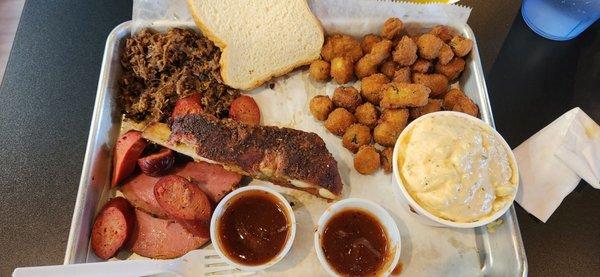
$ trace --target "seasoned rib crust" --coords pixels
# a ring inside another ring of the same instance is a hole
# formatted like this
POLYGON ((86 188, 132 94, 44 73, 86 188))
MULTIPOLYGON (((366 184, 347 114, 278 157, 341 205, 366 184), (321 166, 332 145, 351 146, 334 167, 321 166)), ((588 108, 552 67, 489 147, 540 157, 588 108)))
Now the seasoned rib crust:
MULTIPOLYGON (((316 187, 324 188, 336 196, 340 195, 342 188, 342 184, 336 161, 327 149, 323 140, 316 134, 288 128, 282 128, 271 126, 251 126, 228 119, 219 120, 209 115, 187 115, 175 119, 171 127, 170 142, 181 142, 194 145, 198 155, 207 159, 233 167, 255 178, 265 179, 277 184, 290 187, 296 187, 290 180, 298 180, 316 187)), ((314 188, 304 190, 317 194, 314 188)))

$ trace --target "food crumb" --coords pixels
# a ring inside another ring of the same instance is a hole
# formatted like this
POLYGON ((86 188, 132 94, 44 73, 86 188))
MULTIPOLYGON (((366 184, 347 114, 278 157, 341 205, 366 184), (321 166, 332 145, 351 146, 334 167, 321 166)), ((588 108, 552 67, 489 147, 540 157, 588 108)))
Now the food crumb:
POLYGON ((487 225, 487 228, 488 232, 493 233, 497 230, 497 228, 503 224, 503 220, 502 219, 498 219, 498 220, 492 222, 487 225))

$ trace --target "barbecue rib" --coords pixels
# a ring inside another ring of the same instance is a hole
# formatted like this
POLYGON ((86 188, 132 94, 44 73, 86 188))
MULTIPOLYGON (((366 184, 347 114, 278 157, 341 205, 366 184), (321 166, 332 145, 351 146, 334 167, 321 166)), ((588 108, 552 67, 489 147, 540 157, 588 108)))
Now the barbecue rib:
POLYGON ((227 119, 219 120, 209 115, 200 115, 190 114, 175 119, 170 130, 167 125, 159 123, 152 124, 145 129, 143 133, 144 138, 192 157, 197 160, 202 160, 223 165, 226 169, 256 178, 270 181, 275 184, 305 191, 324 198, 333 199, 340 195, 342 188, 342 184, 336 161, 327 149, 323 140, 316 134, 293 129, 270 126, 253 126, 227 119))

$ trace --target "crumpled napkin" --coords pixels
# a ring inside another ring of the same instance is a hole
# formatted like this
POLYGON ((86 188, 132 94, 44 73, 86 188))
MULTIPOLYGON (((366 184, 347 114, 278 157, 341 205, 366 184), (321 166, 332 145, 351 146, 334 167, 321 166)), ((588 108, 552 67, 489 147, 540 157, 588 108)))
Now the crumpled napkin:
POLYGON ((600 189, 600 126, 579 108, 574 108, 566 113, 522 143, 513 151, 515 155, 520 174, 520 185, 515 200, 527 211, 545 223, 567 195, 573 191, 582 178, 596 189, 600 189))

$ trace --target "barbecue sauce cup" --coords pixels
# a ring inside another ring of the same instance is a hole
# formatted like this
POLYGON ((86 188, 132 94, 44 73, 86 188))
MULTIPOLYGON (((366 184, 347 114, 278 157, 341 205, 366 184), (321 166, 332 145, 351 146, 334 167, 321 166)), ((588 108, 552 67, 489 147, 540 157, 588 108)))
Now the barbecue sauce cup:
POLYGON ((210 233, 213 246, 219 255, 231 265, 245 271, 261 271, 279 262, 289 252, 294 240, 296 229, 296 223, 293 211, 287 200, 279 193, 269 188, 258 186, 247 186, 233 191, 224 198, 217 206, 211 220, 210 233))
POLYGON ((319 220, 314 239, 314 245, 319 261, 330 276, 385 276, 390 275, 399 260, 401 249, 401 241, 399 231, 394 220, 384 208, 368 200, 353 198, 349 198, 338 202, 327 209, 319 220))

